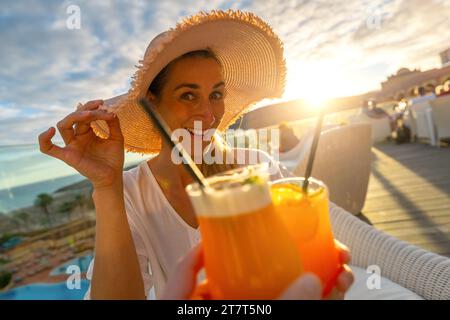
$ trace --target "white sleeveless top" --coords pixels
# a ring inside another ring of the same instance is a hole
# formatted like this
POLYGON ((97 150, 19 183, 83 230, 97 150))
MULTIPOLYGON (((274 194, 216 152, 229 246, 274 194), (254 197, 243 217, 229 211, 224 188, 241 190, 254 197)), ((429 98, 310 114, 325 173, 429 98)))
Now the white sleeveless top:
MULTIPOLYGON (((164 290, 169 275, 179 259, 185 255, 192 247, 200 241, 200 232, 189 225, 180 217, 165 196, 146 161, 142 161, 137 167, 124 172, 124 194, 125 208, 141 269, 147 299, 156 299, 160 298, 164 290)), ((277 163, 265 152, 255 149, 249 151, 258 153, 260 162, 267 162, 275 167, 277 172, 272 174, 272 179, 281 177, 280 169, 277 163)), ((91 280, 93 271, 94 259, 90 263, 86 276, 87 280, 91 280)), ((85 299, 90 299, 90 287, 85 295, 85 299)), ((250 160, 258 158, 250 156, 250 160)))

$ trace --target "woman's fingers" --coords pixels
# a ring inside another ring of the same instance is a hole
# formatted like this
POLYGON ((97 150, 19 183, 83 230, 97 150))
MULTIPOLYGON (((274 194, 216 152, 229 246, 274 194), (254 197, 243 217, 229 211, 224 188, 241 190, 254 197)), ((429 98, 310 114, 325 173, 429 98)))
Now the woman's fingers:
MULTIPOLYGON (((113 113, 108 113, 104 111, 98 111, 107 115, 103 118, 107 124, 109 129, 109 135, 108 140, 123 141, 123 137, 118 117, 113 113)), ((79 122, 75 124, 75 136, 81 135, 85 134, 91 130, 90 122, 79 122)))
POLYGON ((69 123, 70 119, 74 118, 76 113, 71 113, 63 119, 58 122, 56 126, 57 127, 60 134, 63 139, 64 143, 67 145, 73 140, 74 136, 74 131, 72 126, 73 124, 69 123))
POLYGON ((344 264, 343 266, 342 264, 342 270, 337 279, 335 285, 331 291, 325 298, 327 300, 343 300, 345 297, 346 292, 349 290, 354 281, 354 277, 352 272, 348 265, 344 264))
MULTIPOLYGON (((83 104, 79 104, 78 108, 77 106, 77 111, 92 111, 97 109, 103 104, 103 100, 93 100, 83 104)), ((87 123, 77 123, 75 126, 75 135, 81 135, 87 133, 90 129, 90 125, 87 123)))
POLYGON ((350 252, 347 246, 346 246, 337 240, 335 238, 335 245, 336 247, 339 251, 339 257, 342 264, 349 264, 351 260, 351 257, 350 252))
MULTIPOLYGON (((116 140, 123 140, 123 136, 122 134, 118 117, 112 112, 109 113, 103 110, 101 111, 111 115, 108 119, 104 119, 108 123, 110 134, 109 139, 116 140)), ((81 105, 76 109, 79 111, 93 111, 99 108, 105 102, 102 100, 92 100, 83 105, 81 105)), ((90 124, 81 122, 75 125, 75 135, 81 135, 87 133, 90 129, 90 124)))
POLYGON ((41 133, 38 138, 39 142, 40 150, 43 153, 64 161, 64 149, 60 147, 53 144, 51 140, 55 134, 56 132, 55 128, 52 127, 47 130, 46 131, 41 133))
POLYGON ((118 115, 112 114, 112 118, 109 120, 107 120, 107 123, 109 128, 109 132, 110 134, 108 138, 112 140, 122 141, 123 139, 123 135, 121 129, 119 120, 117 116, 118 115))
POLYGON ((287 290, 285 290, 279 298, 279 300, 320 300, 322 296, 322 287, 320 279, 315 275, 310 273, 306 273, 298 278, 293 284, 291 284, 287 290))
POLYGON ((343 266, 343 270, 340 274, 337 279, 336 286, 336 288, 339 292, 344 293, 349 290, 354 281, 354 276, 351 270, 348 265, 344 264, 343 266))
POLYGON ((101 105, 103 104, 103 100, 91 100, 93 101, 88 101, 88 102, 84 104, 80 104, 78 108, 77 106, 77 111, 95 110, 96 109, 101 105))
POLYGON ((190 298, 188 299, 193 300, 212 300, 212 296, 211 295, 208 281, 205 278, 205 280, 196 286, 190 298))
POLYGON ((351 260, 351 256, 349 251, 344 249, 343 251, 342 248, 339 252, 340 260, 342 264, 349 264, 351 260))
POLYGON ((77 111, 72 113, 71 113, 57 123, 57 127, 66 145, 68 145, 73 139, 75 135, 73 125, 77 122, 86 121, 89 115, 90 111, 77 111))
POLYGON ((335 246, 341 250, 347 250, 347 251, 349 250, 348 247, 336 239, 334 239, 335 246))
POLYGON ((336 287, 331 290, 331 292, 323 299, 328 300, 344 300, 346 294, 340 291, 336 288, 336 287))
POLYGON ((86 133, 90 130, 90 123, 97 120, 103 120, 107 122, 111 121, 115 118, 115 114, 106 112, 107 111, 101 110, 91 110, 89 111, 82 111, 88 113, 87 117, 84 121, 80 121, 75 124, 75 135, 82 135, 86 133))
POLYGON ((77 111, 70 114, 60 121, 58 122, 57 126, 60 133, 66 145, 72 141, 75 136, 73 125, 76 124, 78 125, 76 132, 77 135, 86 133, 89 129, 90 122, 97 120, 109 120, 113 118, 113 115, 104 111, 98 110, 91 111, 77 111))
POLYGON ((75 132, 75 136, 83 135, 90 131, 91 128, 90 123, 91 122, 76 122, 74 128, 75 132))
MULTIPOLYGON (((73 127, 72 129, 73 124, 68 123, 68 119, 73 118, 73 113, 72 113, 64 119, 62 121, 58 122, 57 127, 63 139, 66 144, 70 143, 74 136, 73 127)), ((103 100, 92 100, 83 105, 84 104, 80 104, 77 108, 77 112, 73 112, 79 114, 80 111, 84 111, 93 110, 97 109, 99 106, 103 104, 103 100)), ((50 131, 46 131, 47 133, 50 131)))

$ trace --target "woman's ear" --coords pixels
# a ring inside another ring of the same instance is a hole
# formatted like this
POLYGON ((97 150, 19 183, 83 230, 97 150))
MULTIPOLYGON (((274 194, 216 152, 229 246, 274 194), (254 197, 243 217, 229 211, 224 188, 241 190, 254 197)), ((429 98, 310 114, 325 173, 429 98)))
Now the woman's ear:
POLYGON ((157 100, 155 95, 149 91, 148 91, 146 95, 146 98, 151 102, 154 104, 156 104, 157 100))

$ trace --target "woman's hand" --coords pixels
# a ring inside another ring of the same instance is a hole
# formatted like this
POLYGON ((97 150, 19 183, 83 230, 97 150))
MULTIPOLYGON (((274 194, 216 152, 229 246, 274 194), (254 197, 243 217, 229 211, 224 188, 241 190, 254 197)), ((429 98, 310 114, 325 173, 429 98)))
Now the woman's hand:
MULTIPOLYGON (((169 278, 162 298, 164 300, 180 300, 191 299, 198 295, 199 290, 196 286, 197 276, 199 272, 204 266, 203 253, 201 244, 198 244, 187 253, 184 257, 180 259, 175 269, 169 278)), ((198 298, 203 298, 208 301, 207 292, 207 284, 204 283, 200 285, 202 293, 198 298)))
POLYGON ((122 174, 124 159, 123 136, 121 132, 119 121, 115 114, 97 109, 103 102, 101 99, 88 102, 78 110, 70 114, 57 123, 57 127, 65 143, 65 147, 60 147, 53 144, 51 140, 57 131, 52 127, 39 135, 39 143, 41 152, 61 160, 74 168, 81 174, 90 180, 95 188, 109 187, 122 178, 122 174), (96 136, 89 124, 96 120, 105 120, 109 127, 110 134, 107 139, 102 139, 96 136))
MULTIPOLYGON (((203 255, 201 245, 197 245, 184 257, 179 262, 173 273, 169 279, 162 299, 174 300, 195 299, 202 299, 207 300, 211 298, 206 281, 196 286, 197 273, 203 268, 203 255)), ((305 273, 290 285, 279 297, 280 300, 318 300, 322 299, 322 286, 320 280, 316 275, 309 273, 305 273)), ((340 252, 340 258, 343 265, 343 270, 338 277, 336 286, 325 299, 343 299, 345 293, 350 287, 354 281, 352 272, 347 264, 350 260, 350 255, 348 249, 342 244, 336 241, 336 246, 340 252)))
POLYGON ((332 289, 330 293, 325 299, 332 300, 343 300, 345 294, 354 282, 354 276, 351 270, 348 265, 350 262, 351 258, 349 250, 346 246, 339 242, 340 241, 335 240, 335 244, 340 254, 340 261, 342 264, 342 271, 337 279, 336 286, 332 289))

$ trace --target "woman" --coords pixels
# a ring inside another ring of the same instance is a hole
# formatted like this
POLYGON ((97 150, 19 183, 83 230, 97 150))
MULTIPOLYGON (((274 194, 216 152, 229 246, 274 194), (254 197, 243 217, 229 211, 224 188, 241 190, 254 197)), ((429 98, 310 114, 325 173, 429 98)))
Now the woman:
MULTIPOLYGON (((210 151, 215 154, 231 152, 235 156, 243 152, 247 160, 243 163, 234 162, 229 164, 199 162, 198 167, 206 176, 252 162, 268 161, 276 167, 267 154, 255 150, 227 149, 215 133, 210 145, 205 139, 207 129, 221 132, 248 109, 251 104, 265 98, 281 97, 284 87, 285 67, 281 42, 268 25, 254 15, 237 11, 202 13, 185 20, 175 28, 158 36, 150 43, 128 93, 104 104, 102 100, 88 102, 59 122, 57 126, 66 145, 63 149, 50 142, 56 131, 51 128, 39 136, 41 151, 64 161, 89 179, 94 186, 93 197, 97 216, 95 254, 95 261, 88 272, 92 285, 86 297, 106 299, 130 298, 135 299, 149 297, 149 289, 154 288, 156 297, 161 297, 168 279, 178 260, 200 241, 197 221, 193 209, 183 188, 193 181, 182 165, 175 163, 170 145, 162 141, 157 130, 136 103, 138 99, 145 96, 154 103, 172 131, 186 129, 191 139, 202 141, 200 154, 210 151), (148 161, 142 162, 138 167, 123 173, 124 146, 126 150, 157 155, 148 161), (202 130, 196 129, 196 122, 201 124, 202 130)), ((341 274, 341 291, 345 291, 351 282, 351 273, 347 271, 341 274)), ((195 158, 195 146, 188 149, 195 158)))

